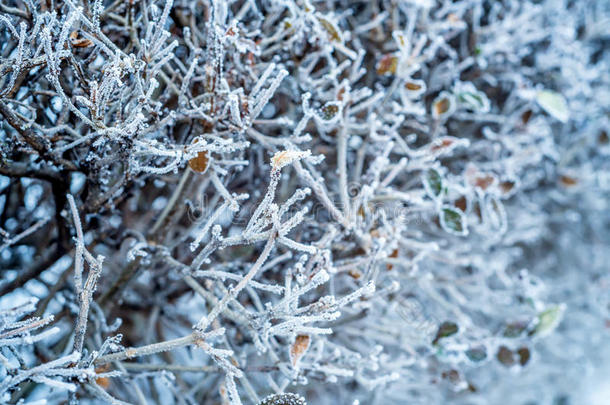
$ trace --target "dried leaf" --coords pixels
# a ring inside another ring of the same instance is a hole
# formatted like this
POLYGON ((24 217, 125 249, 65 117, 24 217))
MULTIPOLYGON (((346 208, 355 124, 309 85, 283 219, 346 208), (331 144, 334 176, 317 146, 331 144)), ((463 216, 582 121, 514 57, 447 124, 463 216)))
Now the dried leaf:
POLYGON ((515 364, 515 361, 514 354, 509 348, 505 346, 501 346, 498 351, 496 356, 499 362, 503 365, 507 367, 509 367, 515 364))
POLYGON ((348 271, 348 275, 354 279, 357 280, 361 278, 362 276, 362 272, 356 269, 351 269, 349 270, 348 271))
POLYGON ((93 43, 91 40, 84 38, 79 38, 78 36, 78 32, 76 31, 72 31, 69 36, 70 41, 73 47, 80 48, 88 47, 93 45, 93 43))
POLYGON ((298 363, 300 359, 305 353, 308 349, 310 345, 310 335, 299 335, 295 337, 295 342, 291 345, 290 350, 290 356, 293 367, 298 363))
POLYGON ((463 212, 467 212, 468 207, 469 203, 467 198, 466 196, 462 196, 458 198, 453 202, 453 206, 457 208, 463 212))
POLYGON ((432 105, 432 114, 435 119, 445 119, 449 117, 455 111, 456 105, 455 99, 453 95, 447 92, 441 92, 437 98, 434 101, 432 105))
POLYGON ((504 180, 499 183, 499 188, 502 194, 503 198, 507 197, 513 194, 514 193, 517 182, 513 180, 504 180))
POLYGON ((496 177, 492 175, 486 174, 481 174, 474 179, 474 185, 484 191, 488 189, 489 187, 495 183, 496 179, 496 177))
POLYGON ((565 187, 572 187, 578 184, 578 179, 572 176, 565 175, 561 175, 560 178, 560 183, 565 187))
POLYGON ((519 363, 521 366, 525 366, 529 361, 531 357, 531 355, 530 350, 526 347, 520 347, 517 351, 517 353, 519 357, 519 363))
MULTIPOLYGON (((398 249, 394 249, 390 254, 388 257, 394 259, 398 257, 398 253, 399 253, 398 249)), ((392 270, 393 266, 391 263, 387 263, 386 266, 387 271, 392 270)))
MULTIPOLYGON (((105 389, 107 389, 110 385, 110 378, 106 377, 99 377, 94 381, 101 387, 105 389)), ((101 374, 110 371, 110 367, 108 365, 104 365, 104 366, 97 367, 95 370, 96 373, 101 374)))
MULTIPOLYGON (((207 171, 209 164, 209 156, 208 151, 201 151, 197 153, 197 156, 189 160, 188 164, 190 168, 194 171, 199 173, 203 173, 207 171)), ((192 144, 195 144, 199 141, 196 139, 192 144)))
POLYGON ((421 96, 426 90, 426 85, 424 81, 411 79, 405 82, 404 87, 404 91, 406 95, 409 99, 415 99, 421 96))
POLYGON ((320 15, 317 15, 317 18, 321 25, 327 33, 331 41, 338 42, 342 42, 342 37, 341 32, 337 26, 330 20, 320 15))
POLYGON ((284 151, 276 152, 271 160, 271 164, 273 169, 278 170, 289 164, 304 158, 312 154, 308 151, 286 150, 284 151))
POLYGON ((387 54, 382 57, 378 63, 376 69, 377 73, 381 75, 392 74, 396 74, 398 62, 398 57, 392 54, 387 54))

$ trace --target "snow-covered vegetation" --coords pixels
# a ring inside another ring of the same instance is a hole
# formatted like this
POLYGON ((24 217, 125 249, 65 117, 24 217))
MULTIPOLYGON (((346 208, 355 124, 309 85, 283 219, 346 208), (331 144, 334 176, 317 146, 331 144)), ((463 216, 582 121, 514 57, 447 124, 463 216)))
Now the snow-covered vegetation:
POLYGON ((0 403, 225 404, 607 404, 610 355, 610 9, 609 1, 521 0, 0 0, 0 403))

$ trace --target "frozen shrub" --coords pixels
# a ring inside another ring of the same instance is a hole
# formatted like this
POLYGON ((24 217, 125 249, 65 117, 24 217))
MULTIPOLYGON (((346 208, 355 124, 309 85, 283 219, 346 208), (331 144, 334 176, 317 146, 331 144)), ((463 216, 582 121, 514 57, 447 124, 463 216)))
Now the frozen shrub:
POLYGON ((526 0, 323 0, 3 0, 0 13, 0 403, 319 404, 524 404, 607 403, 610 321, 610 159, 609 38, 610 4, 606 1, 526 0))

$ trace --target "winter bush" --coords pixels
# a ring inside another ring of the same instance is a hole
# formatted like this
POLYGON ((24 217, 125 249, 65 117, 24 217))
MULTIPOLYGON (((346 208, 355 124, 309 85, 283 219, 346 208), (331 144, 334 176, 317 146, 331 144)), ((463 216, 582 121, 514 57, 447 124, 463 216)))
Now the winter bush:
POLYGON ((0 403, 224 404, 607 404, 610 397, 610 125, 610 3, 606 1, 530 0, 233 0, 0 0, 0 403))

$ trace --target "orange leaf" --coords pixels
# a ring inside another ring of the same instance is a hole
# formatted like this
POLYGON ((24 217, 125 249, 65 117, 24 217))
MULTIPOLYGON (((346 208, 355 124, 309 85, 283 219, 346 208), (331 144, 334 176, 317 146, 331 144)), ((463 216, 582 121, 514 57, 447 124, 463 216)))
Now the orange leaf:
POLYGON ((310 345, 310 335, 299 335, 295 338, 295 342, 292 345, 290 349, 290 355, 291 361, 293 366, 295 366, 308 349, 310 345))

